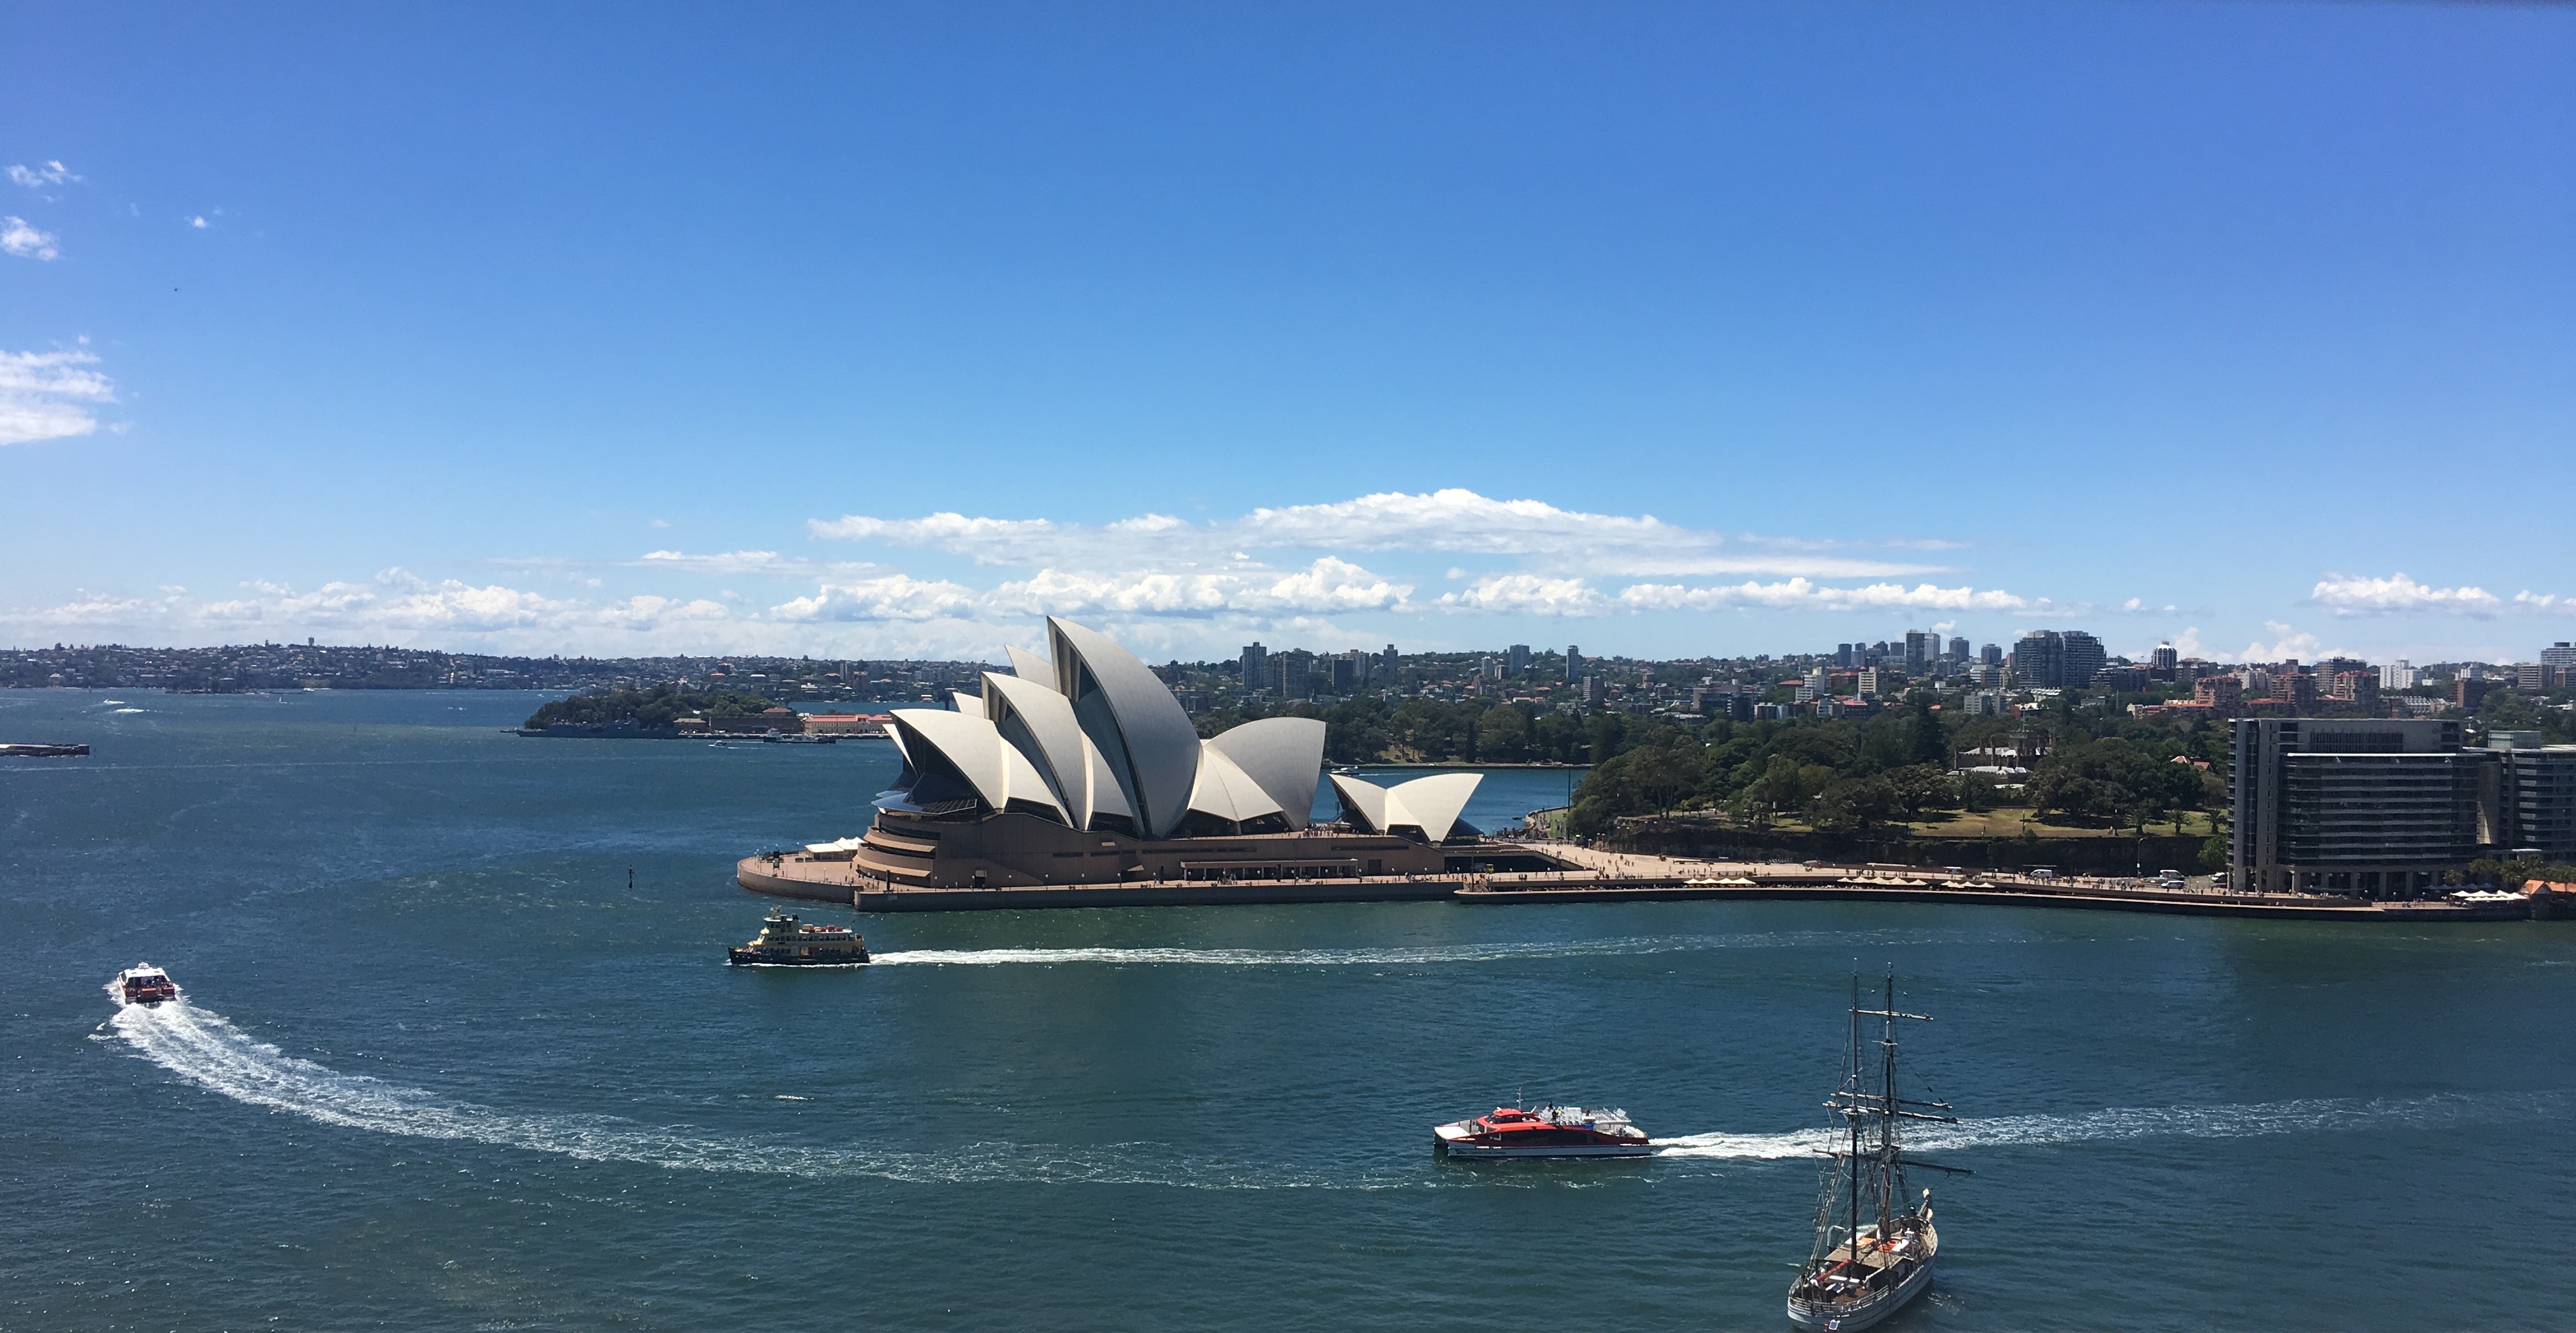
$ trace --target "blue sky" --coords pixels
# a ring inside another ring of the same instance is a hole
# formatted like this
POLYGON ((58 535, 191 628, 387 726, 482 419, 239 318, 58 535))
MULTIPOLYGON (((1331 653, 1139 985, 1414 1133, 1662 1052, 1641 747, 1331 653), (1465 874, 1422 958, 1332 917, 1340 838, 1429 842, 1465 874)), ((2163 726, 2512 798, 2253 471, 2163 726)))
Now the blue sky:
POLYGON ((996 656, 1052 611, 1112 630, 1153 656, 1227 654, 1237 645, 1476 647, 1526 642, 1653 656, 1801 651, 1938 624, 1982 643, 2038 627, 2089 627, 2122 652, 2170 638, 2210 655, 2525 659, 2576 632, 2576 166, 2576 9, 2498 4, 1779 4, 1740 6, 271 6, 11 5, 0 129, 0 644, 303 639, 514 651, 996 656))

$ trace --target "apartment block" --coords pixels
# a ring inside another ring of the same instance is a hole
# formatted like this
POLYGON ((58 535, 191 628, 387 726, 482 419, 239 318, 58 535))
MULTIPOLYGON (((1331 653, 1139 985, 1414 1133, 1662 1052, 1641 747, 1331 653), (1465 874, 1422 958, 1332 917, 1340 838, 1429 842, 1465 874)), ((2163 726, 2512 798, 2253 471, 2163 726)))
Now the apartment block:
POLYGON ((2245 718, 2235 722, 2229 881, 2238 891, 2332 893, 2403 899, 2437 891, 2441 875, 2475 857, 2479 843, 2481 780, 2489 765, 2484 755, 2461 751, 2458 722, 2327 718, 2245 718))

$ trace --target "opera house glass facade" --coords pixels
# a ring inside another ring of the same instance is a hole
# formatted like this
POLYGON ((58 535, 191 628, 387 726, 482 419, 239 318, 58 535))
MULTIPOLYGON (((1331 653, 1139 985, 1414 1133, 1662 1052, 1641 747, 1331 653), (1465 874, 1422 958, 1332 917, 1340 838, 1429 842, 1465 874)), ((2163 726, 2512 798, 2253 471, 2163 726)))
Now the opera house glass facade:
POLYGON ((964 888, 1211 879, 1320 878, 1439 874, 1451 868, 1453 841, 1477 838, 1459 818, 1480 776, 1449 773, 1386 787, 1335 774, 1341 818, 1320 827, 1311 820, 1323 767, 1326 725, 1315 718, 1261 718, 1204 740, 1174 695, 1144 663, 1102 633, 1050 617, 1047 659, 1012 648, 1010 674, 987 672, 979 695, 954 694, 954 708, 898 708, 889 729, 905 763, 896 785, 876 797, 876 817, 852 857, 857 874, 902 886, 964 888))

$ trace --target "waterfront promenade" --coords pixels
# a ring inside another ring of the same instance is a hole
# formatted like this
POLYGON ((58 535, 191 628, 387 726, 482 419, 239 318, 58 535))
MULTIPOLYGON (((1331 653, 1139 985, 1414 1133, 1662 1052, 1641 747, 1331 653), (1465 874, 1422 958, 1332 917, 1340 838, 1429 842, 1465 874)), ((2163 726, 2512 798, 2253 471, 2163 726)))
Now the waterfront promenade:
POLYGON ((1301 879, 1146 881, 1002 888, 921 888, 854 874, 851 861, 798 853, 744 858, 737 866, 737 883, 755 892, 851 905, 861 911, 945 911, 1051 908, 1445 900, 1478 906, 1722 899, 1900 901, 2279 919, 2428 923, 2514 920, 2548 915, 2531 899, 2465 904, 2442 900, 2400 902, 2165 888, 2141 881, 2086 877, 2041 878, 2015 873, 1963 873, 1894 866, 1710 861, 1610 852, 1563 843, 1514 841, 1510 852, 1543 854, 1567 867, 1561 870, 1301 879))

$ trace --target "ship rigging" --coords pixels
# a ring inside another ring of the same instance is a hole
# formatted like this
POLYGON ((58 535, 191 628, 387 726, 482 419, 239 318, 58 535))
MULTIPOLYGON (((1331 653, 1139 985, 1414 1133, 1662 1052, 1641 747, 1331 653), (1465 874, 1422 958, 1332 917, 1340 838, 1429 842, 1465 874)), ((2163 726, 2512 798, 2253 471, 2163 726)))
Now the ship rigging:
POLYGON ((1929 1188, 1915 1201, 1905 1173, 1909 1167, 1964 1175, 1970 1172, 1905 1156, 1900 1126, 1905 1121, 1958 1122, 1947 1102, 1903 1098, 1898 1092, 1898 1020, 1929 1021, 1928 1016, 1897 1011, 1892 971, 1886 979, 1882 1007, 1863 1009, 1858 977, 1854 978, 1845 1071, 1840 1085, 1824 1104, 1842 1118, 1839 1146, 1828 1150, 1813 1247, 1787 1297, 1787 1315, 1794 1326, 1844 1333, 1870 1328, 1895 1314, 1930 1285, 1938 1248, 1929 1188), (1865 1020, 1876 1020, 1877 1037, 1864 1042, 1865 1020))

